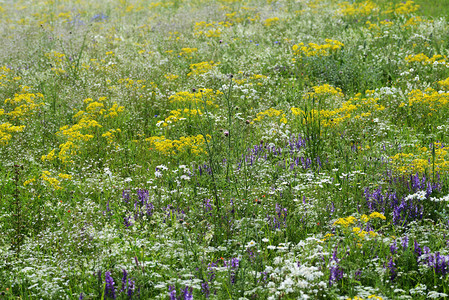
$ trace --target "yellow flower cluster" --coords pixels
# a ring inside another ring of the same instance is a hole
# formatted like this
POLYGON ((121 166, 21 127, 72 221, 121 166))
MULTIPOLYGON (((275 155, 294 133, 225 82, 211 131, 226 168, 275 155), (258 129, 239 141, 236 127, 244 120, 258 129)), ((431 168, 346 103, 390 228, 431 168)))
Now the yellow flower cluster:
POLYGON ((438 81, 438 84, 443 88, 447 90, 449 90, 449 77, 441 81, 438 81))
POLYGON ((45 57, 54 63, 59 64, 63 63, 66 59, 66 58, 65 54, 54 51, 52 51, 48 53, 45 53, 45 57))
MULTIPOLYGON (((189 153, 198 155, 203 153, 207 154, 204 148, 205 141, 204 136, 200 134, 196 136, 188 136, 173 140, 168 139, 164 136, 155 136, 145 139, 145 141, 149 142, 152 147, 149 147, 151 151, 153 146, 155 150, 165 155, 169 156, 181 154, 189 153)), ((207 136, 208 140, 211 136, 207 136)))
POLYGON ((265 20, 263 24, 265 25, 263 26, 269 27, 274 25, 278 23, 280 19, 277 17, 272 17, 274 18, 269 18, 265 20))
MULTIPOLYGON (((124 111, 124 107, 115 103, 107 110, 104 102, 107 97, 99 97, 97 102, 90 98, 88 98, 83 101, 86 106, 85 110, 81 110, 72 117, 75 119, 79 119, 78 122, 73 125, 68 125, 62 126, 56 134, 65 139, 66 139, 66 142, 59 145, 60 150, 57 156, 62 163, 66 163, 73 162, 70 157, 77 154, 76 150, 80 148, 85 143, 94 138, 94 130, 104 127, 96 120, 101 117, 105 120, 116 117, 118 113, 124 111)), ((53 149, 48 154, 41 157, 41 161, 51 161, 56 158, 55 149, 53 149)), ((112 134, 115 133, 120 132, 120 128, 115 130, 106 132, 103 136, 112 142, 112 134)))
POLYGON ((304 123, 306 122, 305 118, 310 119, 307 121, 311 122, 320 120, 322 126, 326 127, 330 127, 335 126, 341 123, 350 118, 353 111, 357 110, 357 106, 351 103, 353 101, 345 101, 341 107, 334 110, 319 110, 313 109, 307 113, 301 109, 293 107, 291 109, 293 115, 298 116, 302 118, 304 123))
POLYGON ((40 178, 45 182, 49 184, 55 190, 59 190, 63 189, 60 184, 62 183, 57 179, 53 177, 50 177, 51 173, 48 171, 42 171, 42 174, 40 178))
POLYGON ((437 108, 438 109, 446 107, 449 102, 449 94, 445 93, 440 93, 431 88, 427 88, 424 92, 419 89, 413 90, 408 94, 408 103, 409 107, 418 106, 420 110, 426 108, 426 110, 421 112, 428 113, 430 109, 430 113, 437 112, 437 108))
POLYGON ((112 118, 117 117, 119 112, 123 112, 124 110, 124 106, 118 106, 118 104, 116 103, 114 103, 111 108, 108 109, 108 114, 105 115, 105 118, 112 118))
POLYGON ((19 76, 14 76, 13 78, 13 71, 9 68, 5 66, 1 66, 0 69, 0 87, 7 87, 9 82, 16 82, 21 80, 22 78, 19 76))
POLYGON ((224 28, 226 28, 232 26, 232 23, 225 21, 227 22, 218 22, 208 23, 204 21, 200 21, 202 22, 196 22, 194 26, 194 35, 198 37, 200 36, 211 37, 215 37, 217 38, 221 36, 222 30, 224 28))
POLYGON ((43 155, 41 156, 41 160, 45 162, 46 161, 52 161, 56 157, 55 153, 56 149, 54 149, 50 151, 47 155, 43 155))
MULTIPOLYGON (((353 216, 349 216, 349 217, 337 219, 333 224, 333 226, 340 225, 347 227, 350 225, 354 224, 359 221, 357 218, 353 216)), ((364 222, 365 223, 373 219, 377 219, 378 218, 386 221, 386 217, 382 214, 378 212, 374 212, 369 215, 364 214, 360 217, 360 221, 364 222)))
MULTIPOLYGON (((264 80, 268 79, 268 77, 264 75, 260 74, 255 74, 251 76, 248 77, 250 78, 241 78, 240 76, 248 76, 245 72, 241 71, 239 71, 238 74, 241 75, 238 77, 242 79, 234 78, 232 80, 233 82, 238 85, 242 85, 248 82, 248 80, 254 80, 257 85, 262 86, 264 80)), ((252 82, 247 83, 250 85, 251 85, 255 84, 252 82)))
POLYGON ((367 16, 372 15, 377 9, 378 11, 378 6, 371 1, 370 0, 362 2, 358 3, 356 2, 352 3, 346 2, 339 4, 340 9, 339 7, 338 13, 343 15, 346 16, 367 16))
MULTIPOLYGON (((356 239, 360 244, 361 240, 359 239, 365 240, 366 238, 370 238, 378 236, 378 234, 372 230, 366 231, 361 228, 370 220, 378 218, 384 220, 386 219, 384 215, 378 212, 372 212, 369 216, 364 214, 358 220, 356 217, 352 216, 337 219, 333 224, 333 226, 339 225, 343 227, 345 233, 349 233, 355 236, 356 239), (359 226, 351 226, 357 223, 361 224, 359 226), (352 229, 348 228, 350 225, 352 229)), ((361 246, 361 244, 357 245, 361 246)))
MULTIPOLYGON (((260 13, 256 12, 256 10, 257 9, 244 6, 241 6, 239 11, 235 11, 228 13, 224 14, 226 15, 226 20, 228 20, 230 24, 235 24, 242 23, 246 21, 252 22, 256 21, 260 19, 260 13)), ((232 11, 233 10, 229 7, 224 5, 220 8, 223 10, 228 10, 232 11)))
POLYGON ((407 22, 402 26, 407 27, 409 27, 419 25, 421 23, 431 23, 434 21, 432 20, 428 20, 421 18, 423 17, 418 16, 414 16, 407 20, 407 22))
POLYGON ((168 73, 169 74, 165 74, 164 76, 167 80, 171 81, 176 79, 180 77, 179 76, 174 74, 168 73))
POLYGON ((436 63, 434 62, 441 63, 446 63, 447 61, 447 57, 442 55, 436 54, 438 55, 434 55, 430 58, 426 55, 424 53, 420 53, 420 54, 413 55, 409 55, 404 59, 409 63, 416 62, 421 63, 424 65, 428 65, 436 63))
POLYGON ((179 109, 170 111, 170 115, 166 118, 164 120, 158 121, 156 125, 160 128, 160 126, 165 127, 172 123, 177 123, 175 122, 181 121, 193 116, 202 115, 202 112, 199 110, 185 108, 183 109, 179 109))
MULTIPOLYGON (((20 132, 22 132, 25 128, 25 126, 24 125, 18 126, 14 126, 8 122, 0 124, 0 145, 7 145, 11 139, 12 137, 11 133, 20 132)), ((1 111, 0 114, 1 116, 1 111)))
POLYGON ((449 159, 447 147, 443 147, 441 143, 434 143, 435 151, 435 156, 433 157, 432 149, 429 149, 425 147, 416 146, 415 153, 398 153, 395 155, 390 157, 390 163, 395 171, 401 174, 406 175, 420 173, 426 173, 430 174, 434 171, 440 173, 447 173, 449 170, 449 159))
POLYGON ((307 97, 311 98, 317 96, 315 97, 324 96, 329 96, 331 95, 336 96, 340 98, 344 97, 344 93, 343 95, 341 88, 336 88, 328 84, 324 84, 322 85, 316 86, 312 86, 313 92, 311 92, 307 93, 307 97))
POLYGON ((206 73, 212 69, 214 67, 220 64, 219 62, 209 61, 210 62, 207 61, 198 63, 194 64, 191 64, 190 67, 191 72, 188 73, 187 76, 197 75, 206 73))
POLYGON ((269 118, 278 117, 279 121, 281 123, 287 124, 287 119, 285 113, 284 114, 282 110, 277 110, 273 108, 270 108, 270 109, 260 112, 256 115, 256 118, 250 123, 253 124, 255 123, 253 122, 258 122, 263 120, 266 117, 271 117, 269 118))
POLYGON ((224 94, 218 90, 214 91, 211 89, 201 89, 200 91, 194 92, 189 92, 185 91, 179 92, 169 97, 168 100, 172 103, 178 103, 190 105, 194 105, 203 104, 218 107, 213 100, 219 95, 224 94))
POLYGON ((352 216, 351 216, 344 218, 340 218, 333 223, 333 226, 337 225, 341 225, 345 227, 348 227, 350 225, 355 224, 355 223, 357 220, 358 219, 352 216))
POLYGON ((15 94, 13 98, 9 98, 4 101, 5 106, 11 107, 11 111, 7 112, 1 109, 0 115, 8 116, 13 119, 17 119, 22 120, 27 116, 34 114, 39 107, 44 105, 44 103, 38 101, 43 101, 44 97, 41 93, 28 93, 29 87, 25 86, 21 86, 21 92, 15 94))
MULTIPOLYGON (((145 88, 146 87, 145 82, 145 80, 140 80, 142 79, 137 80, 134 80, 130 78, 122 78, 118 80, 118 83, 129 89, 137 90, 141 90, 145 88)), ((153 81, 149 84, 154 85, 153 81)))
POLYGON ((107 140, 108 144, 115 144, 113 145, 117 146, 114 140, 116 134, 121 133, 121 129, 117 128, 118 129, 111 129, 102 135, 103 138, 104 136, 107 140))
POLYGON ((379 31, 380 29, 380 27, 376 24, 369 21, 368 21, 364 24, 366 24, 369 30, 375 31, 379 31))
POLYGON ((378 234, 376 232, 372 231, 366 232, 368 231, 363 230, 359 227, 353 227, 352 231, 354 235, 358 236, 360 238, 364 239, 367 235, 371 237, 376 237, 378 234))
POLYGON ((191 59, 193 58, 192 54, 198 51, 198 48, 182 48, 180 53, 178 54, 181 56, 185 57, 189 59, 191 59))
POLYGON ((61 127, 57 134, 62 136, 66 136, 67 137, 69 141, 82 141, 86 142, 93 138, 93 134, 84 134, 81 132, 91 128, 97 127, 101 128, 102 126, 95 120, 82 117, 76 124, 75 124, 71 126, 67 125, 61 127))
MULTIPOLYGON (((307 112, 307 113, 301 109, 293 107, 291 108, 293 115, 298 116, 303 118, 303 123, 307 117, 310 121, 316 121, 319 119, 322 126, 325 127, 332 127, 338 125, 346 120, 350 119, 354 113, 358 113, 352 119, 362 119, 370 116, 372 111, 381 111, 386 108, 378 103, 379 98, 369 97, 362 97, 361 93, 358 93, 347 101, 343 102, 340 107, 332 110, 319 110, 313 109, 307 112)), ((338 97, 342 97, 342 94, 337 88, 332 93, 338 97)), ((329 88, 318 88, 317 91, 329 92, 329 88)), ((368 96, 371 91, 367 90, 366 93, 368 96)))
POLYGON ((315 56, 319 57, 328 56, 344 47, 344 44, 338 40, 326 39, 324 44, 320 45, 315 43, 310 43, 306 46, 303 42, 293 45, 292 49, 295 55, 302 56, 306 56, 308 57, 315 56))
POLYGON ((65 179, 68 180, 72 179, 72 175, 68 174, 60 173, 58 175, 61 179, 65 179))
POLYGON ((12 72, 12 70, 6 66, 1 66, 0 69, 0 80, 4 78, 6 78, 8 73, 12 72))
POLYGON ((419 9, 420 5, 416 4, 414 4, 414 1, 407 1, 403 2, 397 3, 394 9, 390 9, 384 12, 386 14, 393 13, 399 15, 404 15, 409 14, 415 12, 419 9))

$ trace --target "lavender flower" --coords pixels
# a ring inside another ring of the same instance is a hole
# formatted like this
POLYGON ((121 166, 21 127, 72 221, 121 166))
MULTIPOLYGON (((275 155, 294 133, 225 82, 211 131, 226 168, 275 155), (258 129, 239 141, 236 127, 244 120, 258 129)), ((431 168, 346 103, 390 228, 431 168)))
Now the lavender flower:
POLYGON ((224 266, 229 268, 230 270, 230 280, 233 285, 235 282, 236 276, 239 266, 239 259, 237 258, 232 258, 232 259, 228 261, 224 261, 224 266))
POLYGON ((120 291, 121 292, 122 292, 126 289, 127 281, 127 276, 128 274, 124 268, 123 270, 123 274, 121 282, 122 282, 122 287, 120 291))
POLYGON ((405 235, 402 239, 401 244, 403 248, 404 252, 408 247, 409 241, 409 238, 406 236, 405 235))
POLYGON ((123 190, 122 193, 122 197, 124 201, 124 202, 128 204, 130 199, 130 191, 128 190, 123 190))
POLYGON ((111 272, 107 271, 106 273, 105 271, 105 281, 106 285, 105 286, 105 296, 114 299, 116 299, 116 291, 114 285, 115 284, 113 279, 111 276, 111 272))
POLYGON ((208 282, 204 282, 202 283, 201 284, 201 291, 207 300, 210 296, 210 288, 208 284, 208 282))
POLYGON ((135 281, 131 280, 133 279, 128 279, 127 290, 127 295, 130 299, 134 293, 135 289, 135 281))
POLYGON ((175 286, 171 286, 170 284, 169 289, 169 294, 170 300, 177 300, 176 295, 176 290, 175 286))
POLYGON ((422 250, 419 244, 416 240, 415 238, 414 243, 414 252, 419 258, 422 254, 422 250))
POLYGON ((395 240, 390 246, 390 250, 391 254, 393 254, 397 253, 397 244, 395 240))
POLYGON ((124 224, 126 227, 127 228, 131 226, 132 224, 130 221, 131 216, 127 216, 129 217, 124 217, 124 224))
POLYGON ((338 264, 339 262, 339 260, 337 256, 337 249, 334 250, 336 251, 334 251, 331 259, 329 265, 330 265, 330 269, 329 286, 331 286, 335 283, 339 281, 343 278, 343 271, 338 264))
POLYGON ((388 262, 388 267, 390 271, 391 275, 390 278, 392 281, 396 278, 397 274, 396 272, 397 268, 395 267, 396 265, 394 262, 393 257, 391 257, 389 263, 388 262))
POLYGON ((193 300, 193 290, 191 286, 190 289, 187 285, 184 290, 182 292, 182 298, 180 299, 187 300, 193 300))

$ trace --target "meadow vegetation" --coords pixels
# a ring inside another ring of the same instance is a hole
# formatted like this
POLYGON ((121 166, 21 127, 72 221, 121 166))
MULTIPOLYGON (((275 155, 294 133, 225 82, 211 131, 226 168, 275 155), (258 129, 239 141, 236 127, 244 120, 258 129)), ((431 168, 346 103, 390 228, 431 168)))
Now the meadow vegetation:
POLYGON ((13 1, 0 1, 0 299, 447 299, 449 294, 449 22, 444 18, 447 0, 435 1, 248 0, 203 0, 13 1))

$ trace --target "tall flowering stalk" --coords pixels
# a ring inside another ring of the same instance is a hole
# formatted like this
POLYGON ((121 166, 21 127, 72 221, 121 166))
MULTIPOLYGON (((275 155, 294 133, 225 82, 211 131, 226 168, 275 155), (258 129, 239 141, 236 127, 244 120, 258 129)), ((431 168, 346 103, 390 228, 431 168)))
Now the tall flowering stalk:
POLYGON ((116 289, 114 286, 115 284, 110 271, 106 271, 105 274, 105 286, 104 295, 109 298, 116 299, 116 289))

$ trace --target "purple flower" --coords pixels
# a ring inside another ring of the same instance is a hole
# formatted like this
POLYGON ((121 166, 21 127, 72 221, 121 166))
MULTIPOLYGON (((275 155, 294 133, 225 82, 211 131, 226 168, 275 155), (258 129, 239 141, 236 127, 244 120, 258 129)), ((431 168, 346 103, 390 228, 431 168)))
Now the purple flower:
POLYGON ((184 290, 182 292, 182 298, 180 299, 187 300, 193 300, 193 290, 191 286, 190 289, 187 285, 184 290))
POLYGON ((126 289, 127 281, 127 276, 128 274, 124 268, 123 270, 123 274, 121 282, 122 282, 122 287, 120 291, 122 292, 126 289))
POLYGON ((362 273, 362 272, 360 269, 358 270, 354 273, 354 280, 360 281, 362 273))
POLYGON ((127 291, 127 295, 130 299, 131 298, 135 290, 135 283, 132 279, 128 279, 127 291))
POLYGON ((422 250, 419 244, 416 240, 415 238, 414 243, 414 252, 419 258, 422 254, 422 250))
POLYGON ((388 267, 390 271, 391 275, 390 278, 392 281, 396 278, 397 274, 396 272, 397 268, 395 267, 396 265, 394 262, 393 257, 391 257, 389 263, 388 262, 388 267))
POLYGON ((408 248, 409 240, 407 236, 404 236, 402 239, 401 244, 403 248, 404 251, 408 248))
POLYGON ((176 290, 175 286, 169 286, 169 294, 170 300, 177 300, 176 297, 176 290))
POLYGON ((114 299, 116 299, 115 289, 114 284, 115 284, 113 279, 111 276, 111 272, 107 271, 106 273, 105 271, 105 296, 114 299))
POLYGON ((390 246, 390 250, 391 254, 393 254, 397 253, 397 244, 395 240, 390 246))
POLYGON ((122 197, 125 202, 125 203, 129 203, 130 197, 130 191, 128 190, 123 190, 122 193, 122 197))
POLYGON ((336 282, 340 281, 343 277, 344 272, 343 271, 338 264, 339 262, 339 260, 337 256, 337 249, 335 249, 332 255, 332 257, 329 264, 330 264, 330 271, 329 282, 329 286, 331 286, 336 282))
POLYGON ((137 191, 137 195, 141 205, 142 205, 148 201, 149 197, 149 191, 144 189, 138 189, 137 191))
POLYGON ((79 300, 85 299, 84 298, 83 294, 81 291, 79 298, 79 300))
POLYGON ((131 216, 127 217, 124 217, 124 224, 126 227, 127 228, 131 226, 132 224, 130 221, 131 216))
POLYGON ((224 261, 224 266, 229 268, 230 270, 230 280, 233 285, 235 282, 236 276, 239 266, 239 259, 237 258, 232 258, 232 259, 228 261, 224 261))
POLYGON ((210 290, 209 286, 207 282, 203 282, 201 285, 201 291, 204 295, 207 298, 205 299, 209 298, 210 294, 210 290))

